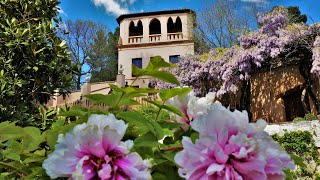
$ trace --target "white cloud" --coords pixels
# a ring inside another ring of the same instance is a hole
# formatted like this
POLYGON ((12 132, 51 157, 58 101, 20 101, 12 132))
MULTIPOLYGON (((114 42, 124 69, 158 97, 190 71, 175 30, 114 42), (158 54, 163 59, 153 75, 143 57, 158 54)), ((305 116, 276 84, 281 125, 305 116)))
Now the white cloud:
POLYGON ((130 13, 129 6, 134 4, 137 0, 91 0, 93 1, 95 6, 103 6, 108 14, 109 13, 110 13, 116 16, 123 15, 121 14, 126 14, 130 13))
MULTIPOLYGON (((93 0, 93 1, 96 7, 97 6, 104 6, 107 13, 112 13, 114 15, 118 16, 122 14, 127 14, 129 13, 129 9, 126 7, 121 7, 121 3, 119 2, 114 1, 116 0, 93 0)), ((127 1, 125 0, 120 0, 123 1, 127 1)))

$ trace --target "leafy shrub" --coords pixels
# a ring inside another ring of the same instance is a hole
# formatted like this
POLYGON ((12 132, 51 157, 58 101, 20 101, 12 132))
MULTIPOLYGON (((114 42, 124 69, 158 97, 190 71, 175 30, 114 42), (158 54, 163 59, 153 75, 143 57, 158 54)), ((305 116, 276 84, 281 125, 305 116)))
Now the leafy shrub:
POLYGON ((60 3, 56 0, 19 1, 5 0, 0 1, 0 42, 0 118, 0 122, 9 120, 12 121, 19 120, 21 124, 31 123, 33 115, 38 112, 37 105, 42 104, 47 102, 55 89, 62 88, 61 94, 65 94, 70 87, 73 73, 73 68, 69 54, 67 52, 66 42, 61 40, 57 35, 58 25, 61 20, 56 17, 58 12, 57 5, 60 3))
POLYGON ((293 122, 298 122, 306 120, 305 119, 301 117, 297 117, 293 119, 293 122))
POLYGON ((293 174, 296 179, 307 178, 315 178, 320 177, 320 176, 317 175, 317 168, 320 164, 320 154, 313 138, 313 134, 308 131, 302 131, 298 130, 300 131, 296 131, 290 132, 286 131, 283 136, 276 134, 272 136, 274 140, 278 142, 288 153, 291 153, 301 157, 308 166, 302 167, 296 168, 298 169, 293 172, 293 174))
POLYGON ((309 114, 305 114, 304 119, 307 121, 317 120, 318 118, 318 117, 311 113, 307 113, 309 114))
POLYGON ((309 114, 304 114, 306 115, 302 118, 303 117, 297 117, 293 119, 293 122, 308 121, 317 120, 318 118, 318 117, 311 113, 307 113, 309 114))

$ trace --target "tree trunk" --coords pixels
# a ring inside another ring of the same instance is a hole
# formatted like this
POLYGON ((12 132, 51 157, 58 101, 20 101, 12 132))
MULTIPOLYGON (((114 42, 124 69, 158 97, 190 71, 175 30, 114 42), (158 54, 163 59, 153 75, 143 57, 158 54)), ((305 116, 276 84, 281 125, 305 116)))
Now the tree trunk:
POLYGON ((76 84, 77 86, 77 90, 80 90, 81 88, 81 77, 82 76, 78 75, 76 84))
POLYGON ((301 63, 299 69, 300 73, 303 77, 304 78, 307 90, 307 91, 315 105, 317 113, 317 115, 320 111, 320 103, 318 99, 312 89, 312 81, 310 77, 311 76, 310 73, 311 65, 307 63, 301 63))
POLYGON ((250 80, 246 81, 244 81, 241 88, 241 92, 240 105, 240 109, 238 110, 246 110, 248 114, 249 118, 249 122, 253 121, 252 120, 250 109, 250 89, 251 87, 250 80))

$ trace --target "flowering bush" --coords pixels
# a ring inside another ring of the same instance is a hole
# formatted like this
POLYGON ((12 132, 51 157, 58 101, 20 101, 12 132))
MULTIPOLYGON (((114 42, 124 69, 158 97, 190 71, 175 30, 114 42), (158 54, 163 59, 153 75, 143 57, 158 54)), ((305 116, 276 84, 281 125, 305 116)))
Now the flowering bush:
MULTIPOLYGON (((209 92, 217 92, 217 96, 219 97, 228 92, 234 93, 238 91, 244 81, 248 81, 254 71, 266 67, 270 68, 274 64, 278 64, 279 57, 283 61, 287 60, 290 55, 294 54, 299 58, 302 53, 307 59, 311 53, 312 59, 312 63, 305 73, 309 75, 309 72, 319 75, 320 58, 319 41, 320 27, 319 23, 309 26, 302 24, 289 24, 287 8, 282 7, 277 7, 271 12, 265 15, 259 15, 258 20, 260 27, 257 31, 253 31, 243 35, 238 38, 239 42, 239 46, 235 46, 223 49, 219 48, 213 49, 205 56, 198 55, 182 57, 179 63, 177 63, 178 68, 170 71, 175 74, 180 82, 184 85, 191 86, 197 96, 204 96, 209 92)), ((168 83, 157 82, 156 88, 163 89, 168 87, 168 83)), ((304 58, 300 58, 300 62, 305 64, 310 62, 303 62, 304 58)))

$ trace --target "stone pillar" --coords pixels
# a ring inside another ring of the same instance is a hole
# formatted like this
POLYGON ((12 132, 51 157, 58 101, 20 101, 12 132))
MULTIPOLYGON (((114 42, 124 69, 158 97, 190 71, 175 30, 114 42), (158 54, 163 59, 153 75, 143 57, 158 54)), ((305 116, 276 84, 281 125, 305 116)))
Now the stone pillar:
POLYGON ((168 17, 160 17, 159 20, 161 24, 161 41, 167 41, 167 25, 168 17))
POLYGON ((120 87, 125 87, 125 75, 121 74, 118 74, 116 80, 116 85, 120 87))
POLYGON ((81 88, 81 91, 82 95, 90 94, 91 92, 91 84, 89 82, 85 82, 81 88))
POLYGON ((54 90, 53 96, 53 100, 52 107, 57 108, 58 104, 59 104, 58 100, 59 96, 59 89, 55 89, 57 90, 54 90))
POLYGON ((149 22, 150 22, 149 18, 144 18, 142 19, 141 19, 143 26, 143 41, 141 42, 145 43, 148 43, 149 41, 149 22))

